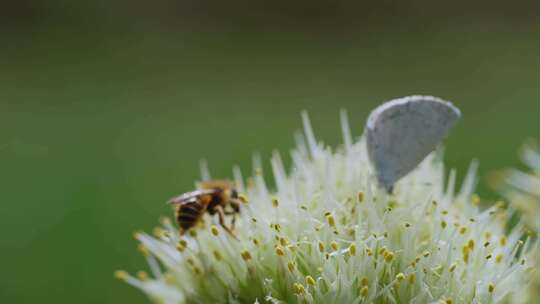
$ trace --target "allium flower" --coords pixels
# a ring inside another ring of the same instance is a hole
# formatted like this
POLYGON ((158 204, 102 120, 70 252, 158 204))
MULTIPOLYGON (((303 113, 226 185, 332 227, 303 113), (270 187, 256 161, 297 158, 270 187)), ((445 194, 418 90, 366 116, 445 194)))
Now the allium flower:
POLYGON ((456 173, 453 169, 446 179, 440 151, 433 153, 410 174, 395 185, 392 195, 379 188, 369 163, 364 138, 353 141, 345 114, 341 113, 344 144, 335 151, 317 142, 307 116, 303 115, 305 135, 297 137, 297 146, 292 153, 293 167, 288 173, 277 153, 271 161, 276 190, 269 189, 263 177, 259 159, 254 160, 254 176, 245 183, 239 169, 234 169, 234 180, 239 190, 247 199, 237 223, 236 233, 238 240, 234 239, 210 218, 206 217, 206 226, 195 229, 191 235, 180 237, 177 227, 166 218, 152 235, 143 232, 135 234, 142 252, 147 258, 152 276, 140 271, 135 277, 119 270, 115 275, 141 290, 157 303, 487 303, 517 303, 515 295, 526 290, 531 262, 528 258, 531 241, 523 237, 521 224, 507 231, 508 211, 496 205, 484 210, 479 206, 480 198, 474 194, 476 163, 472 165, 456 195, 456 173))
POLYGON ((524 163, 530 168, 532 172, 526 172, 515 169, 508 170, 496 179, 496 183, 500 184, 502 176, 503 187, 498 186, 503 194, 511 200, 514 207, 521 210, 527 224, 538 231, 540 231, 540 153, 534 144, 531 142, 522 149, 521 156, 524 163))
MULTIPOLYGON (((521 154, 523 162, 530 168, 532 172, 525 172, 515 169, 510 169, 502 175, 502 185, 498 185, 501 191, 512 203, 513 207, 520 211, 520 215, 531 230, 537 233, 540 232, 540 153, 536 145, 529 143, 523 149, 521 154)), ((536 303, 540 298, 540 273, 536 272, 532 283, 529 289, 528 300, 531 303, 536 303)), ((536 255, 537 262, 540 262, 540 255, 537 250, 533 250, 536 255)), ((501 182, 498 178, 497 183, 501 182)))

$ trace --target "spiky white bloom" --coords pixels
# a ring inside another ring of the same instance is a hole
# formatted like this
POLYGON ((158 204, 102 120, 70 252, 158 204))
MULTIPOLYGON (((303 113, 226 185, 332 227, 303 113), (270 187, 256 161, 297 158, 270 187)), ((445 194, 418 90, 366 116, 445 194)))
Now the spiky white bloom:
POLYGON ((287 173, 278 154, 271 159, 276 191, 269 190, 261 172, 260 160, 254 161, 254 176, 245 185, 239 170, 234 170, 234 178, 239 191, 249 199, 243 207, 236 231, 237 241, 216 225, 195 230, 192 236, 180 238, 177 227, 166 219, 153 235, 142 233, 135 234, 152 272, 152 278, 143 271, 135 277, 121 271, 116 276, 140 289, 156 302, 163 303, 490 303, 511 303, 513 295, 527 289, 530 240, 521 241, 522 231, 519 225, 506 234, 505 227, 507 211, 495 206, 483 211, 478 205, 480 199, 474 195, 476 163, 472 165, 459 192, 455 196, 456 172, 452 169, 445 184, 445 175, 440 153, 432 154, 408 176, 399 182, 391 195, 380 189, 370 168, 364 140, 353 142, 345 114, 342 118, 344 145, 335 152, 317 142, 307 116, 303 116, 305 137, 298 137, 296 149, 292 153, 293 166, 291 172, 287 173))
MULTIPOLYGON (((536 146, 531 142, 524 147, 521 154, 522 160, 532 172, 526 172, 515 169, 510 169, 502 175, 503 183, 499 188, 503 194, 512 202, 512 206, 520 211, 520 215, 531 231, 529 233, 540 233, 540 152, 536 146)), ((540 273, 536 272, 533 283, 530 287, 527 295, 529 303, 537 303, 540 298, 540 273)), ((537 262, 540 262, 540 254, 535 250, 537 262)), ((501 180, 496 181, 501 183, 501 180)))
MULTIPOLYGON (((508 198, 512 201, 513 206, 522 211, 527 223, 532 228, 540 232, 540 153, 533 143, 529 143, 522 149, 521 156, 522 160, 531 170, 531 172, 526 172, 516 169, 508 169, 502 176, 503 187, 500 187, 500 191, 508 198)), ((500 183, 501 179, 496 181, 500 183)))

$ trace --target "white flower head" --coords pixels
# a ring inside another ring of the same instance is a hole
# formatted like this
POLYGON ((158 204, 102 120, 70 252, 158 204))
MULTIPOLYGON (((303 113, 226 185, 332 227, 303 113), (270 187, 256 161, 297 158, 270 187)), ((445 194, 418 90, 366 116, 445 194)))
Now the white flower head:
MULTIPOLYGON (((522 171, 517 169, 510 169, 496 179, 496 183, 502 194, 508 198, 514 208, 520 211, 520 215, 523 219, 527 226, 527 231, 531 236, 540 232, 540 152, 534 142, 531 141, 526 144, 522 150, 521 155, 522 160, 530 170, 529 172, 522 171)), ((524 294, 529 303, 536 303, 540 297, 540 273, 536 272, 534 275, 533 282, 529 289, 529 293, 524 294)), ((540 254, 535 250, 531 250, 536 256, 537 263, 540 262, 540 254)))
POLYGON ((288 172, 284 167, 280 156, 276 152, 270 161, 276 189, 269 189, 263 177, 259 158, 254 159, 254 174, 245 184, 239 169, 234 169, 234 180, 238 191, 247 198, 237 221, 235 232, 238 240, 231 237, 210 217, 206 218, 206 227, 194 229, 193 233, 180 238, 176 225, 166 218, 152 235, 142 232, 135 235, 147 260, 152 276, 143 271, 133 277, 125 272, 117 272, 117 277, 140 289, 157 303, 491 303, 508 303, 527 288, 530 240, 524 238, 520 225, 505 231, 509 211, 495 206, 484 210, 479 207, 479 198, 474 194, 476 163, 472 164, 460 190, 456 195, 456 173, 453 169, 446 179, 440 151, 433 153, 410 174, 397 183, 392 194, 380 188, 369 162, 364 138, 354 141, 349 129, 346 115, 342 112, 342 127, 344 144, 335 151, 317 142, 307 116, 303 115, 305 136, 297 137, 297 146, 292 152, 292 169, 288 172))

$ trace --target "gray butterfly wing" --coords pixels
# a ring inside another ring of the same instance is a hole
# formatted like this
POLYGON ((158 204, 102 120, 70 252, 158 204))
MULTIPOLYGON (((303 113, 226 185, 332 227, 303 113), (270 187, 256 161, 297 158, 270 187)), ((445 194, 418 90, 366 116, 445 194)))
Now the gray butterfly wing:
POLYGON ((366 128, 367 146, 369 157, 376 170, 379 183, 391 192, 394 183, 414 169, 446 136, 448 132, 455 124, 460 116, 460 111, 449 102, 430 96, 410 96, 387 102, 373 110, 368 119, 366 128))

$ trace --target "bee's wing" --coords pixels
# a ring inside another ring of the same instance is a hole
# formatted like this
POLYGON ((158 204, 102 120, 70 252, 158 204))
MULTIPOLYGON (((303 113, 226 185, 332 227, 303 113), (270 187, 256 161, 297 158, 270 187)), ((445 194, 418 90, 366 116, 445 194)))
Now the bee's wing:
POLYGON ((188 201, 199 197, 203 195, 208 195, 213 194, 219 192, 219 189, 200 189, 198 190, 197 190, 185 193, 171 199, 170 199, 168 203, 173 204, 181 204, 188 201))

